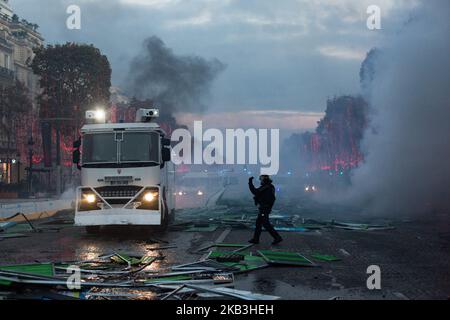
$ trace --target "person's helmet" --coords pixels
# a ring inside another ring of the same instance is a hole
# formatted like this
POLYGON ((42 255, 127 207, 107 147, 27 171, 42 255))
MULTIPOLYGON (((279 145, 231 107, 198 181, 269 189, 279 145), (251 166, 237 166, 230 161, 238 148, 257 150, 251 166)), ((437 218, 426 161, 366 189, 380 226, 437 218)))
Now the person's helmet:
POLYGON ((271 180, 269 175, 261 175, 259 178, 261 182, 261 183, 266 184, 268 183, 272 183, 272 180, 271 180))

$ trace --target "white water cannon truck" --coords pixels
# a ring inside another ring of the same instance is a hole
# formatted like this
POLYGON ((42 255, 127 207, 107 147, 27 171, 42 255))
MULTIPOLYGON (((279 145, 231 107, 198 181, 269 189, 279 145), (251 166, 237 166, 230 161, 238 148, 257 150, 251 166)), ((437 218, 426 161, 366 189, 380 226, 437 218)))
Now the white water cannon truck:
POLYGON ((81 186, 76 190, 75 226, 85 226, 88 233, 97 233, 101 226, 122 225, 157 226, 165 229, 174 214, 174 168, 171 159, 170 139, 166 138, 166 133, 153 120, 159 116, 159 109, 138 109, 135 123, 106 123, 104 110, 86 111, 86 123, 81 130, 81 138, 74 143, 73 161, 81 171, 81 186))

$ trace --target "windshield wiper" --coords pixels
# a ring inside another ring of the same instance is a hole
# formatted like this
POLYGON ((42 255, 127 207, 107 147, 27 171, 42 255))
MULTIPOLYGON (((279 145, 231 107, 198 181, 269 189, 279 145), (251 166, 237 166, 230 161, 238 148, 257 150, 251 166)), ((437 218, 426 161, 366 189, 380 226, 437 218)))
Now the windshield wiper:
POLYGON ((115 162, 111 162, 91 163, 86 163, 81 166, 84 168, 120 168, 141 167, 149 167, 158 166, 161 164, 160 163, 153 161, 141 161, 137 162, 123 162, 119 163, 115 162))
POLYGON ((116 166, 117 164, 117 162, 91 162, 87 163, 83 163, 82 167, 85 168, 112 168, 116 166))
POLYGON ((159 166, 160 164, 160 163, 153 161, 137 161, 139 162, 125 161, 127 162, 122 162, 119 164, 122 168, 133 167, 148 167, 159 166))

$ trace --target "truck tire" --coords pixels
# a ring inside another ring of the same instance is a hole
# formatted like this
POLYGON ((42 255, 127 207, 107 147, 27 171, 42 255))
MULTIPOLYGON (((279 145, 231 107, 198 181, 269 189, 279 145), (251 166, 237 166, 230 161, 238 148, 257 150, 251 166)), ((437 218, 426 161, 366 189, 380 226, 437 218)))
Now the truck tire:
POLYGON ((167 230, 169 226, 169 218, 167 214, 165 214, 163 219, 161 227, 161 231, 167 231, 167 230))
POLYGON ((167 208, 167 204, 165 200, 164 201, 164 211, 162 217, 161 225, 157 228, 159 232, 160 231, 163 232, 167 231, 167 230, 169 226, 170 221, 169 212, 167 208))
POLYGON ((100 226, 86 226, 86 233, 92 235, 98 234, 100 231, 100 226))

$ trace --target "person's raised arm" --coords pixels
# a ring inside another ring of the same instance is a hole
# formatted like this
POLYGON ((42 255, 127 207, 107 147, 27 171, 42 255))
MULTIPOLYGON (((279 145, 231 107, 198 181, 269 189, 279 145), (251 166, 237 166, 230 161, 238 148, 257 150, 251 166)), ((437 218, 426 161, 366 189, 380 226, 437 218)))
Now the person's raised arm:
POLYGON ((254 187, 253 183, 254 177, 250 177, 252 178, 249 178, 249 188, 252 194, 256 196, 258 192, 258 190, 254 187))

